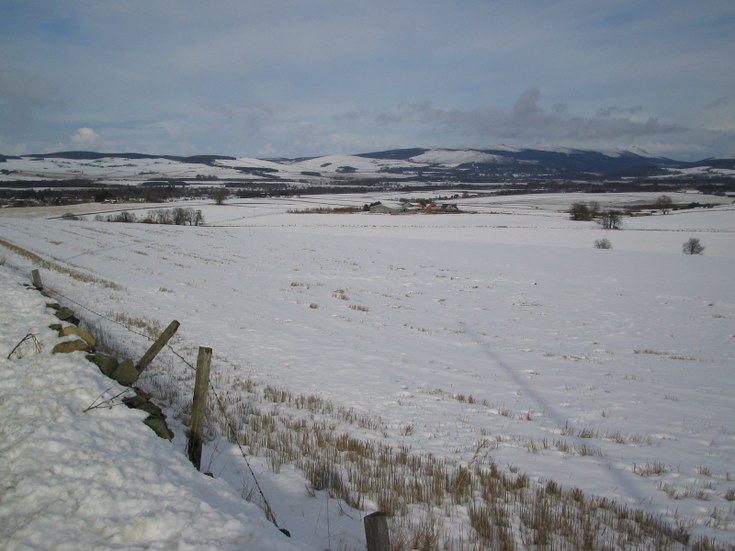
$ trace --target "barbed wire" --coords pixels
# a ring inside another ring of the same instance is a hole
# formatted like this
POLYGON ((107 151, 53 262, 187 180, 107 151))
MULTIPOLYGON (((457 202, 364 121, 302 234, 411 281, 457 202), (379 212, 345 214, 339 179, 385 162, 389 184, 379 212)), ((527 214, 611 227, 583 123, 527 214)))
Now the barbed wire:
POLYGON ((128 331, 144 338, 150 341, 154 341, 150 336, 138 331, 127 325, 117 320, 112 319, 65 295, 55 290, 53 295, 61 297, 65 300, 74 304, 107 321, 122 327, 128 331))
MULTIPOLYGON (((244 461, 252 477, 256 487, 262 499, 265 508, 266 518, 271 522, 280 530, 288 535, 286 531, 279 526, 275 513, 258 479, 243 447, 240 443, 237 437, 237 431, 234 424, 226 410, 222 399, 210 379, 208 383, 209 388, 216 401, 219 411, 225 421, 231 435, 235 435, 234 442, 237 446, 244 461)), ((130 332, 151 341, 155 340, 152 337, 134 329, 118 320, 113 319, 99 312, 80 302, 57 291, 54 291, 54 295, 60 297, 69 302, 109 322, 117 325, 130 332)), ((196 372, 196 367, 171 345, 167 343, 166 348, 184 364, 193 371, 196 372)))
MULTIPOLYGON (((227 413, 223 402, 210 379, 208 385, 218 405, 219 410, 223 417, 229 430, 230 434, 235 435, 234 442, 238 447, 259 492, 266 508, 266 516, 274 525, 280 529, 274 512, 267 497, 264 492, 242 446, 237 437, 237 431, 232 421, 227 413)), ((196 371, 195 367, 175 350, 172 346, 167 344, 167 348, 185 364, 193 370, 196 371)))

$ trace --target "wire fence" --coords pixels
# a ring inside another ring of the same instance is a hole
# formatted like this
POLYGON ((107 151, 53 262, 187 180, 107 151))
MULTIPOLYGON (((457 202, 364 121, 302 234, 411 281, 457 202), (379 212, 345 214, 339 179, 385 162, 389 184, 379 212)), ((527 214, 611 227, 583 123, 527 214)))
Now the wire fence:
MULTIPOLYGON (((242 445, 236 437, 233 442, 237 446, 250 474, 253 479, 256 488, 262 500, 266 518, 279 529, 286 534, 289 532, 279 526, 275 513, 263 489, 242 445)), ((139 331, 127 324, 103 314, 60 292, 55 290, 54 295, 108 322, 121 327, 131 333, 150 341, 154 340, 151 336, 139 331)), ((228 413, 219 393, 210 380, 208 384, 209 390, 214 398, 218 410, 226 424, 230 435, 237 435, 237 429, 235 424, 228 413)), ((196 367, 168 342, 165 347, 188 368, 196 373, 196 367)))

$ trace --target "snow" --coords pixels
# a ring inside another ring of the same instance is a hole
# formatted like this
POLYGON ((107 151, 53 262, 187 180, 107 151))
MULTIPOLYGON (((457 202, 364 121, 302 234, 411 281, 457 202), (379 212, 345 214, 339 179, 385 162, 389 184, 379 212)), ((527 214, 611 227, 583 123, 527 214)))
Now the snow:
MULTIPOLYGON (((735 264, 735 209, 730 205, 648 217, 624 218, 622 231, 604 231, 591 222, 571 222, 563 207, 580 198, 576 195, 465 198, 454 201, 476 214, 430 215, 347 215, 287 214, 294 207, 396 200, 396 194, 305 196, 297 200, 254 200, 221 206, 201 205, 208 227, 176 227, 61 220, 0 213, 1 238, 86 277, 84 282, 59 269, 43 269, 43 282, 66 298, 111 318, 120 313, 164 326, 173 318, 182 322, 175 347, 192 351, 202 344, 215 350, 212 372, 221 391, 236 396, 243 380, 316 396, 380 421, 376 432, 335 421, 335 429, 450 461, 469 463, 482 442, 489 443, 484 461, 622 502, 661 515, 696 534, 735 543, 735 509, 726 496, 735 485, 734 377, 735 315, 731 278, 735 264), (707 247, 703 256, 683 256, 680 245, 694 235, 707 247), (593 456, 541 444, 561 441, 599 451, 593 456), (663 473, 641 476, 643 465, 663 464, 663 473), (596 250, 593 241, 605 237, 613 243, 613 250, 596 250)), ((149 500, 165 511, 137 536, 170 545, 177 538, 193 548, 216 534, 218 548, 230 548, 238 538, 267 538, 271 545, 361 548, 361 513, 323 495, 306 496, 304 475, 288 464, 275 473, 264 456, 250 458, 282 525, 292 531, 293 541, 282 537, 222 482, 242 493, 245 467, 237 450, 217 438, 206 448, 203 464, 211 464, 214 482, 188 470, 177 439, 172 445, 154 438, 145 426, 121 422, 141 415, 122 408, 78 413, 111 385, 89 369, 64 369, 74 358, 52 358, 43 353, 3 362, 3 414, 29 415, 31 430, 5 417, 6 431, 19 435, 10 475, 40 492, 27 511, 57 511, 56 522, 47 524, 43 516, 15 520, 20 539, 37 532, 56 538, 62 508, 76 511, 62 538, 113 538, 132 538, 142 520, 125 507, 89 506, 76 489, 55 488, 46 471, 93 489, 88 499, 120 492, 120 503, 134 503, 147 513, 149 500), (142 469, 123 470, 108 456, 116 451, 142 469), (195 513, 207 519, 188 532, 169 528, 195 522, 195 513), (183 495, 204 495, 207 505, 189 505, 183 495), (114 518, 118 530, 109 536, 105 519, 114 518), (133 480, 134 472, 159 485, 133 480), (70 462, 88 475, 70 473, 70 462), (36 443, 23 444, 27 429, 36 443), (155 485, 166 489, 154 500, 155 485), (48 371, 53 384, 40 382, 48 371)), ((4 312, 41 308, 40 299, 20 287, 8 268, 29 274, 34 262, 8 249, 0 249, 5 284, 18 296, 4 312)), ((2 341, 5 348, 14 346, 29 329, 49 325, 28 313, 2 341)), ((188 380, 185 365, 154 363, 151 375, 188 380)), ((143 344, 112 323, 104 330, 135 349, 143 344)), ((642 196, 606 194, 592 199, 621 204, 642 196)), ((3 519, 23 505, 8 506, 2 497, 3 519)))
POLYGON ((410 159, 415 162, 455 166, 465 163, 493 163, 514 162, 513 159, 496 155, 485 153, 481 151, 467 150, 434 149, 413 157, 410 159))
POLYGON ((86 408, 126 390, 105 377, 79 353, 51 355, 50 351, 59 339, 47 325, 59 322, 44 305, 46 299, 34 290, 22 287, 23 280, 4 266, 0 270, 0 300, 4 306, 0 322, 0 434, 4 435, 0 455, 3 492, 0 498, 0 538, 6 551, 26 549, 63 549, 86 550, 111 549, 278 549, 283 551, 309 548, 287 538, 265 520, 258 507, 243 500, 227 483, 201 475, 172 444, 157 437, 142 421, 146 413, 129 409, 114 399, 115 407, 86 408), (7 357, 29 332, 35 335, 40 351, 31 339, 7 357))
POLYGON ((3 169, 9 172, 0 175, 0 181, 79 178, 103 179, 108 182, 133 184, 157 178, 189 178, 194 179, 199 175, 241 179, 249 177, 244 172, 221 166, 214 167, 203 164, 181 162, 162 158, 144 159, 102 158, 93 160, 85 159, 74 159, 52 158, 34 159, 26 157, 10 158, 3 164, 3 169))
POLYGON ((349 155, 329 155, 306 160, 287 163, 293 168, 297 168, 301 171, 309 171, 327 174, 332 174, 339 173, 341 167, 351 167, 355 169, 362 175, 378 174, 383 168, 390 167, 397 167, 406 166, 407 162, 390 160, 378 159, 349 155))
POLYGON ((150 180, 170 178, 179 178, 195 180, 197 176, 218 178, 224 180, 262 179, 261 175, 248 173, 239 169, 248 168, 268 170, 283 178, 297 180, 305 178, 304 172, 318 172, 327 175, 340 174, 340 167, 353 167, 364 176, 377 175, 383 168, 407 166, 407 162, 401 161, 373 159, 350 155, 331 155, 305 160, 282 160, 276 161, 251 158, 219 159, 211 164, 189 163, 161 158, 130 159, 114 157, 95 159, 33 158, 29 157, 9 158, 1 164, 4 172, 0 175, 0 181, 27 180, 31 181, 75 178, 84 179, 94 179, 110 183, 135 185, 150 180))
POLYGON ((735 170, 731 169, 706 166, 697 166, 699 167, 684 168, 672 170, 675 174, 680 174, 681 176, 692 177, 696 177, 721 176, 731 177, 735 176, 735 170))

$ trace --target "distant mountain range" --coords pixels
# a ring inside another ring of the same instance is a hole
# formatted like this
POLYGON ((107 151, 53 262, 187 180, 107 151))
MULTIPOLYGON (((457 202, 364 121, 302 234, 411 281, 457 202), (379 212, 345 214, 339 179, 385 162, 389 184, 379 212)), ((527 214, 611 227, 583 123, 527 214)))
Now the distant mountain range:
POLYGON ((73 151, 16 156, 0 155, 0 183, 79 180, 101 183, 148 183, 158 181, 198 182, 209 181, 251 183, 299 182, 303 184, 348 183, 372 181, 447 184, 469 183, 473 184, 552 181, 679 181, 698 180, 735 182, 735 158, 706 159, 690 163, 650 155, 641 150, 624 150, 613 152, 558 148, 523 149, 504 146, 484 148, 409 148, 348 155, 333 155, 310 158, 288 159, 261 159, 214 155, 177 156, 136 153, 109 153, 73 151))

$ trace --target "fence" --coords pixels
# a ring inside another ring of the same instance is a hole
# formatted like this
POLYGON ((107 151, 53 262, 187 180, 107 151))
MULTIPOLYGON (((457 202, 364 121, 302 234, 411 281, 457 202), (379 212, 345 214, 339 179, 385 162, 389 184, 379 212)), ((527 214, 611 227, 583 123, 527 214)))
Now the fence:
MULTIPOLYGON (((190 427, 187 437, 186 453, 189 459, 197 470, 201 470, 204 424, 208 395, 211 390, 219 410, 229 427, 231 434, 236 434, 235 428, 218 394, 209 379, 212 354, 212 348, 199 346, 196 367, 192 366, 185 358, 168 344, 181 325, 177 320, 173 320, 158 337, 134 366, 139 375, 146 369, 165 346, 190 368, 195 370, 195 382, 192 403, 192 411, 190 427)), ((380 511, 365 516, 363 520, 367 546, 367 551, 390 551, 390 539, 386 515, 380 511)), ((290 538, 289 531, 279 526, 274 512, 240 443, 236 442, 264 504, 266 517, 284 534, 290 538)), ((127 330, 146 338, 150 338, 79 303, 56 292, 56 294, 99 317, 123 327, 127 330)), ((31 274, 33 286, 43 293, 44 288, 39 269, 34 269, 31 274)))

